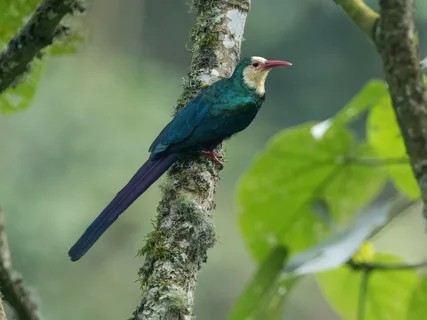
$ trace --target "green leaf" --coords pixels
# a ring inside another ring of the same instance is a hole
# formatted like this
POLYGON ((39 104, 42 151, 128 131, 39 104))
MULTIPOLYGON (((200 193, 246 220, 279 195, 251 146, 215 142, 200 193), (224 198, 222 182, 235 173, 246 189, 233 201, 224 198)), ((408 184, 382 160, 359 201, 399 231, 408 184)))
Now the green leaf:
POLYGON ((295 276, 287 275, 282 273, 279 280, 277 280, 273 288, 271 295, 267 300, 268 302, 266 306, 260 310, 257 314, 255 319, 264 320, 281 320, 283 317, 284 308, 288 297, 291 291, 297 283, 300 278, 295 276))
MULTIPOLYGON (((56 40, 47 50, 49 54, 54 55, 62 55, 73 54, 77 53, 78 49, 78 46, 83 42, 85 38, 81 34, 74 32, 70 34, 68 34, 60 39, 56 39, 56 40)), ((83 30, 79 31, 83 33, 83 30)))
POLYGON ((351 131, 345 127, 331 125, 330 120, 317 124, 310 123, 281 132, 272 139, 267 148, 257 159, 254 165, 241 179, 238 189, 238 202, 240 214, 240 225, 246 242, 257 259, 263 259, 270 249, 279 243, 287 247, 292 251, 305 249, 324 235, 328 228, 324 217, 319 217, 314 209, 317 203, 324 201, 334 222, 346 221, 356 209, 376 196, 384 184, 385 176, 383 168, 355 164, 350 159, 367 156, 374 157, 373 149, 366 145, 358 146, 351 131))
MULTIPOLYGON (((0 113, 7 114, 27 108, 31 102, 36 90, 43 67, 41 61, 34 61, 29 71, 22 76, 23 80, 17 78, 15 87, 11 87, 0 94, 0 113)), ((0 48, 5 48, 8 44, 11 38, 21 29, 28 18, 35 10, 40 3, 40 0, 14 0, 12 1, 0 0, 0 48)), ((79 34, 73 33, 62 41, 55 41, 53 45, 42 52, 46 54, 48 53, 55 54, 74 53, 81 38, 79 34)))
MULTIPOLYGON (((416 284, 417 279, 415 271, 411 269, 404 270, 381 270, 373 271, 369 276, 367 290, 365 297, 365 307, 364 320, 401 320, 412 319, 406 317, 408 307, 412 292, 416 284)), ((342 318, 346 320, 357 320, 360 286, 362 279, 362 271, 356 271, 347 266, 335 270, 315 275, 319 285, 325 297, 331 305, 342 318)), ((401 259, 391 254, 378 253, 375 257, 375 262, 388 263, 402 263, 401 259)))
MULTIPOLYGON (((391 103, 390 97, 387 95, 377 102, 377 103, 370 113, 367 122, 367 137, 369 144, 376 149, 379 157, 386 159, 407 159, 406 151, 400 131, 395 116, 391 103)), ((407 196, 413 198, 418 198, 420 194, 418 186, 409 163, 393 164, 387 165, 386 168, 396 187, 407 196)))
POLYGON ((256 273, 246 287, 233 308, 228 319, 231 320, 254 319, 272 319, 275 312, 281 305, 295 282, 296 278, 291 278, 279 281, 279 278, 282 272, 283 265, 287 257, 287 251, 282 247, 275 247, 270 253, 264 261, 260 265, 256 273), (270 314, 268 317, 266 314, 270 314))
POLYGON ((334 117, 334 122, 344 124, 348 123, 352 121, 358 117, 370 107, 376 104, 378 100, 382 99, 383 97, 388 95, 388 90, 384 81, 380 80, 374 79, 365 84, 358 94, 351 99, 334 117))
POLYGON ((408 315, 407 319, 414 320, 425 320, 427 312, 427 277, 425 274, 419 281, 417 286, 413 292, 411 302, 408 309, 408 315))
POLYGON ((360 246, 367 240, 371 238, 377 231, 389 223, 393 218, 413 204, 415 202, 403 198, 399 198, 391 203, 378 207, 368 208, 364 213, 360 215, 346 228, 341 229, 320 243, 306 251, 301 252, 292 257, 285 267, 285 271, 299 275, 311 273, 315 273, 339 267, 345 263, 358 251, 360 246))
POLYGON ((22 81, 15 87, 11 87, 5 90, 0 96, 0 113, 7 114, 12 113, 19 110, 26 109, 30 104, 35 94, 42 72, 44 66, 42 62, 38 61, 39 62, 34 63, 30 71, 26 76, 27 78, 22 81))
POLYGON ((39 0, 20 0, 8 1, 2 0, 0 3, 0 48, 8 43, 11 37, 22 27, 25 20, 35 9, 40 2, 39 0))

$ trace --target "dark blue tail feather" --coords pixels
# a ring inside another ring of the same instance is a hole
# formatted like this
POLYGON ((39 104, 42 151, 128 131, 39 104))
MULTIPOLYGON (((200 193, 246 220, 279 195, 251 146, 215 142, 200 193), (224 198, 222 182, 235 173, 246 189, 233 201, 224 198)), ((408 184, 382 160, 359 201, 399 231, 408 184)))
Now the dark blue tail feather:
POLYGON ((126 185, 116 196, 92 223, 86 230, 80 238, 72 247, 68 253, 71 260, 75 261, 81 258, 93 245, 98 239, 125 210, 142 194, 177 160, 178 154, 175 153, 158 158, 149 159, 136 173, 126 185))

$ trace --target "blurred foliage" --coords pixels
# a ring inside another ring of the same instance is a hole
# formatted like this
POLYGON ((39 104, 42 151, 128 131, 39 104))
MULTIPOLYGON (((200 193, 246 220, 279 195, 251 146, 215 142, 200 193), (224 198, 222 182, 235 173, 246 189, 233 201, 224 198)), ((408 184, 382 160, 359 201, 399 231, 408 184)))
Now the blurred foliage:
MULTIPOLYGON (((345 319, 353 320, 360 319, 358 308, 359 308, 361 289, 366 291, 362 297, 364 301, 364 317, 361 319, 370 320, 384 320, 388 319, 401 320, 412 319, 407 316, 409 309, 412 293, 416 286, 417 278, 415 271, 410 269, 404 270, 379 270, 366 274, 360 270, 355 270, 348 266, 344 266, 336 270, 319 274, 316 276, 321 289, 328 301, 339 314, 345 319), (368 277, 368 281, 366 289, 361 286, 362 277, 368 277)), ((370 262, 384 263, 388 264, 393 263, 399 263, 403 261, 394 255, 383 253, 377 253, 370 262)))
MULTIPOLYGON (((371 320, 392 319, 409 319, 411 297, 416 294, 423 295, 416 285, 418 279, 414 269, 408 268, 394 270, 390 267, 366 269, 354 267, 354 263, 394 263, 404 261, 399 256, 383 253, 369 254, 364 243, 406 207, 392 214, 385 210, 372 210, 361 216, 348 228, 333 234, 334 230, 378 196, 387 177, 395 183, 397 190, 415 199, 419 196, 407 157, 385 84, 377 80, 368 83, 335 117, 316 124, 310 123, 284 130, 275 136, 241 180, 238 195, 241 227, 245 240, 256 259, 271 255, 271 247, 279 245, 290 251, 291 261, 282 267, 282 272, 289 275, 318 273, 317 280, 325 298, 343 319, 367 319, 371 320), (369 111, 367 122, 367 139, 356 139, 348 126, 365 112, 369 111), (314 201, 321 202, 322 206, 313 206, 314 201), (319 273, 330 268, 338 268, 329 272, 319 273), (319 210, 324 212, 320 215, 315 212, 319 210), (357 252, 358 245, 362 250, 357 252), (333 236, 326 237, 329 232, 333 236)), ((244 292, 239 300, 243 302, 248 292, 244 292)), ((269 258, 263 264, 263 268, 268 268, 269 258)), ((249 303, 251 309, 257 307, 249 303)), ((263 308, 260 301, 258 307, 263 308)))
POLYGON ((285 265, 284 271, 292 274, 301 275, 320 272, 336 268, 350 260, 358 262, 372 261, 370 259, 373 254, 373 248, 371 243, 366 241, 371 238, 385 226, 403 210, 413 204, 413 201, 406 201, 406 199, 396 199, 381 207, 373 208, 359 215, 345 228, 341 228, 314 246, 293 256, 285 265))
POLYGON ((241 211, 240 218, 242 230, 247 243, 257 258, 263 258, 270 248, 276 244, 289 245, 291 250, 300 250, 318 241, 325 233, 327 226, 316 214, 314 207, 316 201, 323 200, 335 222, 346 221, 353 211, 376 196, 384 185, 385 175, 381 167, 353 165, 353 160, 365 157, 375 157, 374 151, 367 145, 357 143, 352 132, 347 128, 328 121, 317 124, 309 123, 286 131, 274 137, 263 154, 259 156, 251 170, 245 175, 240 184, 238 198, 241 211))
POLYGON ((370 112, 367 125, 367 138, 370 144, 375 147, 380 157, 384 159, 405 159, 408 161, 407 165, 388 165, 386 168, 393 182, 398 189, 409 197, 418 198, 420 194, 418 186, 411 169, 402 137, 395 116, 394 111, 391 105, 390 97, 387 95, 383 95, 370 112))
POLYGON ((40 61, 36 61, 33 65, 31 72, 26 75, 24 75, 25 79, 21 81, 21 83, 16 86, 6 89, 0 96, 0 113, 7 114, 29 107, 36 92, 39 80, 41 76, 43 69, 44 65, 40 61))
POLYGON ((31 13, 33 13, 36 7, 40 2, 39 0, 2 0, 0 3, 0 24, 2 27, 0 30, 0 48, 3 49, 8 42, 23 25, 28 18, 31 13))
MULTIPOLYGON (((409 166, 405 161, 401 140, 391 109, 386 87, 382 81, 372 80, 346 105, 347 100, 369 79, 381 75, 381 64, 371 45, 332 1, 307 0, 303 2, 271 0, 268 5, 261 1, 253 1, 242 50, 242 56, 258 55, 292 61, 295 67, 286 72, 272 72, 267 83, 267 101, 253 125, 228 143, 228 162, 223 172, 217 200, 218 245, 209 253, 209 262, 202 270, 197 289, 196 316, 208 320, 224 319, 231 309, 232 318, 285 319, 338 319, 336 313, 345 319, 353 319, 356 313, 361 272, 346 265, 316 276, 320 293, 311 278, 284 272, 289 257, 314 248, 332 237, 334 244, 342 244, 345 237, 333 237, 349 225, 360 235, 361 229, 350 223, 357 212, 377 198, 388 199, 392 193, 389 181, 403 194, 415 198, 418 194, 409 166), (243 249, 232 202, 235 179, 248 169, 238 186, 239 223, 246 246, 259 263, 257 268, 243 249), (267 147, 250 165, 254 156, 274 133, 267 147), (304 121, 326 119, 326 121, 313 121, 282 131, 287 127, 304 121), (254 268, 258 270, 252 280, 247 281, 254 268), (365 111, 369 112, 365 126, 365 111)), ((189 63, 188 34, 194 19, 185 0, 165 3, 158 1, 94 1, 85 26, 68 37, 61 37, 16 85, 0 96, 0 113, 7 113, 33 106, 25 112, 0 118, 0 201, 5 210, 15 266, 38 292, 46 319, 115 319, 129 317, 138 300, 138 286, 135 281, 140 259, 134 257, 141 246, 159 198, 159 192, 154 187, 117 222, 85 259, 76 264, 69 263, 66 256, 68 248, 86 225, 143 161, 152 138, 169 119, 180 90, 180 81, 189 63), (90 41, 78 46, 86 31, 90 29, 90 41)), ((424 319, 426 288, 426 277, 407 271, 375 271, 372 275, 373 292, 368 291, 366 319, 384 319, 372 310, 391 310, 403 318, 409 308, 408 320, 424 319)), ((391 262, 425 257, 425 247, 421 217, 417 209, 412 217, 405 213, 405 224, 410 229, 399 238, 391 231, 384 252, 357 255, 359 260, 391 262)), ((2 0, 0 4, 0 43, 3 50, 40 1, 30 0, 2 0)), ((426 55, 427 10, 423 1, 416 4, 421 52, 426 55)))
MULTIPOLYGON (((295 282, 283 284, 283 279, 279 279, 287 256, 286 250, 280 246, 271 250, 269 254, 261 264, 251 282, 247 284, 246 288, 234 307, 228 319, 233 320, 250 319, 254 318, 259 319, 270 319, 271 317, 265 315, 266 310, 271 313, 275 313, 275 310, 268 310, 272 300, 278 292, 275 283, 279 282, 283 289, 289 287, 295 282)), ((286 297, 288 292, 283 292, 279 294, 286 297)), ((281 304, 276 304, 276 306, 280 308, 281 304)))
MULTIPOLYGON (((30 104, 36 92, 41 75, 44 68, 44 61, 49 54, 71 54, 77 52, 77 44, 83 39, 83 35, 73 32, 63 31, 64 34, 58 35, 53 44, 42 53, 29 65, 26 73, 18 77, 10 88, 6 89, 4 93, 0 96, 0 113, 9 114, 19 110, 26 109, 30 104), (39 59, 41 56, 45 56, 43 60, 39 59)), ((0 24, 2 27, 0 30, 0 50, 6 49, 9 42, 18 32, 29 18, 36 8, 40 1, 36 0, 18 0, 14 1, 4 0, 0 4, 0 24)))
MULTIPOLYGON (((10 40, 19 30, 21 28, 28 17, 35 9, 39 1, 37 0, 4 0, 0 2, 0 24, 3 28, 0 28, 0 49, 5 49, 10 40)), ((42 67, 41 63, 34 64, 34 66, 31 74, 24 76, 25 78, 21 85, 16 83, 12 88, 5 91, 5 93, 0 96, 0 113, 11 113, 18 110, 27 108, 31 102, 36 90, 39 79, 42 71, 42 67)))
POLYGON ((420 320, 424 319, 427 311, 427 276, 423 275, 418 281, 417 286, 413 292, 411 304, 410 303, 408 314, 408 319, 415 320, 420 320))

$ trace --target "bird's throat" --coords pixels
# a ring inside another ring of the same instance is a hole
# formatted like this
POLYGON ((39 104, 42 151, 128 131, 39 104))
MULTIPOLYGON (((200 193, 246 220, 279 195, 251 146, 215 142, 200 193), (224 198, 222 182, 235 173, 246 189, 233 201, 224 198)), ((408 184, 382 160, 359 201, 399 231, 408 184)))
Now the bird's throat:
POLYGON ((254 71, 249 69, 245 69, 243 73, 243 80, 247 86, 254 90, 258 95, 263 96, 265 93, 265 81, 268 75, 269 71, 270 70, 260 71, 254 71))

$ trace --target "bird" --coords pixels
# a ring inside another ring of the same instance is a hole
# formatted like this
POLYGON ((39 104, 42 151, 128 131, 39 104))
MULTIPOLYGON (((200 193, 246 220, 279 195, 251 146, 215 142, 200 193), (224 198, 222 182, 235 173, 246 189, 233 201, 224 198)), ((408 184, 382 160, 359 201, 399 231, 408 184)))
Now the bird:
POLYGON ((292 66, 290 62, 278 60, 270 60, 257 56, 252 56, 240 60, 230 77, 221 79, 204 89, 192 100, 183 107, 164 128, 153 142, 149 149, 150 155, 148 159, 99 215, 89 226, 78 240, 67 253, 72 261, 77 261, 89 250, 100 237, 135 200, 147 190, 174 163, 179 159, 181 155, 193 152, 200 152, 211 158, 214 163, 222 168, 222 161, 213 150, 219 143, 244 129, 252 122, 265 100, 265 81, 271 69, 275 67, 286 66, 292 66))

